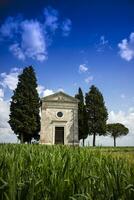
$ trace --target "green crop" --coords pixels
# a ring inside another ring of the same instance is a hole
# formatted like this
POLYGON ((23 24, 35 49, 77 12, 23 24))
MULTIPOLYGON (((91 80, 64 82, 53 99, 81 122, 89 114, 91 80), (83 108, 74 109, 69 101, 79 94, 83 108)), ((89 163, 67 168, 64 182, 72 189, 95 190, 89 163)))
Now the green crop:
POLYGON ((59 146, 31 145, 26 145, 0 144, 0 200, 77 200, 134 200, 134 148, 85 148, 77 147, 59 146))

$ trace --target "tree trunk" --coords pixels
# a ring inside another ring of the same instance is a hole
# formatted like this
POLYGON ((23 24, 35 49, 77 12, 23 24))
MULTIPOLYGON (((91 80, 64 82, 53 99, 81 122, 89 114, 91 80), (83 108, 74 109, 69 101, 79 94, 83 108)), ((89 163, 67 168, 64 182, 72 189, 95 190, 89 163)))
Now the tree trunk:
POLYGON ((93 133, 93 146, 95 146, 95 143, 96 135, 97 134, 93 133))
POLYGON ((84 146, 84 137, 82 140, 83 148, 84 146))
POLYGON ((116 137, 114 137, 114 147, 116 147, 116 137))
POLYGON ((21 143, 25 142, 24 141, 23 134, 21 134, 21 143))
POLYGON ((31 140, 30 139, 26 142, 29 144, 31 144, 31 140))

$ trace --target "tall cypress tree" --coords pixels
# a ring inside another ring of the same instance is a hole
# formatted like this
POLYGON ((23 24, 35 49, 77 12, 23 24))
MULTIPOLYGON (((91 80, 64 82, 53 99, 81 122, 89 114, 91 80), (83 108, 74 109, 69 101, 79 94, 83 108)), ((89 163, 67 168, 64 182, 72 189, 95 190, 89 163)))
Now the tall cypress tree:
POLYGON ((79 101, 78 106, 78 126, 79 136, 79 140, 82 139, 83 141, 83 147, 84 145, 84 139, 86 139, 88 134, 88 127, 87 120, 86 116, 87 118, 86 108, 84 104, 84 98, 83 93, 80 87, 78 90, 78 94, 75 95, 75 99, 76 97, 79 101))
POLYGON ((98 88, 93 85, 92 85, 89 92, 87 93, 86 94, 85 101, 86 99, 86 107, 88 120, 89 134, 92 135, 93 135, 93 146, 95 146, 95 142, 96 136, 97 134, 101 135, 105 135, 106 133, 106 123, 108 116, 107 110, 105 106, 104 100, 102 95, 98 88))
POLYGON ((30 143, 32 138, 39 139, 40 123, 40 117, 39 113, 40 101, 37 90, 37 82, 35 74, 35 72, 32 66, 31 66, 24 68, 23 72, 18 77, 18 83, 17 88, 13 91, 13 95, 11 99, 10 112, 10 116, 9 123, 12 129, 19 139, 20 139, 21 143, 26 142, 30 143))

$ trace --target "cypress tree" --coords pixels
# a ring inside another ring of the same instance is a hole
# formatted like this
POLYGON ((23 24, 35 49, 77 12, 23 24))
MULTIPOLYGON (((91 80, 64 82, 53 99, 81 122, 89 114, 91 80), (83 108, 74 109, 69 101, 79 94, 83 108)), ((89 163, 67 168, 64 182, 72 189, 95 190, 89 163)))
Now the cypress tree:
POLYGON ((95 146, 95 142, 96 136, 97 134, 101 135, 105 135, 106 133, 106 123, 108 116, 107 109, 106 109, 104 100, 102 95, 98 88, 93 85, 92 85, 89 92, 87 93, 86 94, 85 101, 86 99, 86 106, 88 122, 89 132, 90 135, 93 135, 93 146, 95 146))
POLYGON ((32 139, 32 138, 37 139, 39 139, 40 123, 40 114, 39 116, 40 101, 39 96, 37 90, 37 82, 35 74, 35 72, 32 66, 31 66, 24 68, 23 72, 18 77, 18 81, 17 88, 13 91, 13 95, 11 99, 10 112, 10 116, 9 123, 12 129, 19 139, 20 139, 21 143, 26 142, 30 143, 32 139))
POLYGON ((79 140, 82 139, 83 141, 83 147, 84 145, 84 139, 86 139, 88 134, 88 130, 87 117, 86 108, 84 104, 84 98, 83 93, 81 88, 78 89, 78 94, 75 95, 75 99, 76 97, 79 101, 78 106, 78 126, 79 136, 79 140))

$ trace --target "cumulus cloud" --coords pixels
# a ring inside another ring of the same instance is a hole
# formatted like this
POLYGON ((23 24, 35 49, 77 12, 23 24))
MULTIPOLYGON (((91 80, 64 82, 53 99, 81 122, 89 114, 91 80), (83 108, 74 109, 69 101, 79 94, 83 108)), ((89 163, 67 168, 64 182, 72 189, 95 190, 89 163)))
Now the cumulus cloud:
POLYGON ((58 88, 57 92, 64 92, 64 89, 62 88, 58 88))
POLYGON ((44 9, 44 20, 41 21, 37 19, 24 19, 20 16, 16 17, 8 17, 2 25, 1 24, 0 31, 0 37, 2 42, 7 41, 8 41, 9 45, 9 50, 14 56, 23 61, 28 58, 30 58, 41 62, 47 60, 48 56, 48 52, 47 49, 50 44, 51 46, 53 33, 59 28, 59 24, 62 24, 62 29, 64 36, 68 36, 70 32, 71 28, 71 22, 68 18, 62 23, 62 21, 58 22, 59 20, 59 14, 57 10, 52 8, 53 7, 48 7, 44 9))
MULTIPOLYGON (((128 135, 117 138, 117 146, 134 146, 134 114, 134 107, 130 107, 128 111, 128 112, 119 111, 119 112, 110 111, 109 114, 108 124, 109 123, 121 123, 125 125, 125 126, 129 128, 129 133, 128 135)), ((109 136, 97 136, 96 139, 96 145, 103 146, 112 146, 114 145, 113 138, 109 136)), ((86 142, 86 145, 88 145, 92 146, 93 137, 92 136, 88 136, 88 137, 85 142, 86 142)))
POLYGON ((88 71, 88 66, 87 68, 86 64, 80 64, 79 67, 79 71, 80 73, 84 73, 88 71))
POLYGON ((43 26, 36 20, 24 20, 26 21, 22 21, 20 25, 21 34, 20 38, 21 42, 19 43, 12 44, 9 48, 9 49, 13 54, 15 56, 19 59, 21 60, 25 60, 26 56, 27 57, 38 60, 39 61, 43 61, 47 59, 47 50, 45 36, 43 32, 43 26))
POLYGON ((41 85, 38 85, 37 89, 39 96, 42 96, 45 89, 45 87, 41 85))
POLYGON ((0 101, 0 143, 9 142, 7 143, 17 142, 17 138, 15 134, 13 134, 13 131, 12 131, 8 122, 9 119, 10 105, 8 101, 0 101))
POLYGON ((5 88, 9 88, 10 90, 14 90, 16 88, 18 81, 18 76, 21 71, 21 69, 19 68, 12 68, 10 72, 11 73, 7 73, 5 72, 0 74, 0 85, 4 87, 5 88))
POLYGON ((64 92, 64 89, 61 87, 60 87, 55 91, 52 89, 47 89, 49 88, 45 89, 46 88, 42 85, 38 85, 37 90, 39 94, 40 97, 44 97, 52 94, 55 92, 60 92, 60 91, 64 92))
POLYGON ((21 23, 22 30, 22 36, 21 47, 27 57, 28 57, 39 60, 40 61, 46 60, 47 58, 46 43, 45 38, 43 34, 43 31, 42 26, 38 21, 30 20, 26 20, 21 23))
POLYGON ((34 19, 28 20, 18 20, 18 18, 9 17, 5 22, 0 28, 0 33, 3 38, 8 38, 11 43, 9 47, 9 51, 13 53, 14 56, 21 60, 25 60, 27 57, 30 58, 35 59, 39 61, 43 61, 47 59, 47 52, 46 37, 43 24, 42 24, 37 20, 32 20, 34 19))
POLYGON ((11 131, 9 128, 4 128, 2 132, 2 128, 1 131, 3 134, 0 134, 0 143, 19 143, 19 141, 16 135, 12 132, 11 131))
POLYGON ((116 113, 113 111, 112 110, 109 114, 109 118, 108 122, 111 123, 121 123, 125 125, 129 128, 130 132, 134 134, 134 108, 131 107, 128 111, 128 113, 122 112, 124 111, 118 111, 120 112, 116 113))
POLYGON ((9 128, 9 124, 7 122, 9 119, 9 102, 5 101, 0 101, 0 128, 9 128))
POLYGON ((46 43, 45 38, 45 34, 43 30, 44 27, 43 26, 39 21, 35 20, 23 20, 22 18, 16 17, 8 17, 5 22, 0 28, 0 32, 1 38, 8 39, 11 43, 9 47, 9 49, 13 54, 15 56, 19 59, 21 60, 25 60, 26 57, 33 58, 31 59, 36 59, 40 61, 46 60, 47 58, 46 43))
POLYGON ((134 108, 132 107, 127 111, 129 112, 126 112, 120 111, 116 113, 117 112, 111 111, 109 114, 108 124, 109 123, 121 123, 125 125, 129 130, 129 134, 128 135, 123 137, 123 136, 117 139, 118 143, 118 145, 123 146, 133 146, 134 144, 134 122, 133 124, 134 120, 134 108))
POLYGON ((85 81, 88 85, 92 80, 93 82, 94 77, 92 76, 87 76, 89 77, 85 78, 85 81))
POLYGON ((45 89, 43 92, 43 96, 46 97, 44 96, 48 96, 54 93, 54 91, 49 89, 45 89))
POLYGON ((2 26, 0 28, 0 35, 6 38, 10 38, 10 39, 14 37, 14 36, 18 31, 19 23, 21 19, 20 17, 8 17, 5 21, 4 25, 3 23, 2 26))
POLYGON ((22 50, 19 46, 19 44, 17 43, 13 44, 9 47, 9 49, 13 54, 14 56, 21 60, 25 60, 25 55, 22 50))
POLYGON ((58 27, 58 15, 59 15, 57 10, 52 8, 53 7, 49 7, 44 9, 45 21, 45 26, 48 27, 53 31, 55 31, 58 27))
POLYGON ((4 97, 4 91, 1 87, 0 89, 0 101, 2 101, 4 97))
POLYGON ((119 54, 121 57, 122 58, 126 60, 127 61, 129 61, 133 59, 134 57, 134 32, 132 32, 129 37, 129 39, 126 39, 126 38, 121 41, 122 42, 118 44, 119 50, 120 48, 119 54))
POLYGON ((42 85, 38 85, 37 90, 39 94, 40 97, 44 97, 50 95, 54 93, 54 91, 50 89, 44 89, 46 88, 42 85))
POLYGON ((62 30, 63 36, 69 36, 72 26, 72 23, 70 19, 65 19, 62 24, 61 28, 62 30))

